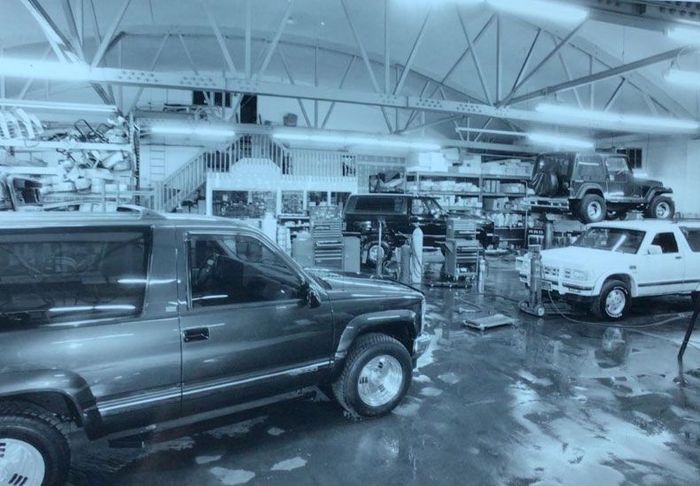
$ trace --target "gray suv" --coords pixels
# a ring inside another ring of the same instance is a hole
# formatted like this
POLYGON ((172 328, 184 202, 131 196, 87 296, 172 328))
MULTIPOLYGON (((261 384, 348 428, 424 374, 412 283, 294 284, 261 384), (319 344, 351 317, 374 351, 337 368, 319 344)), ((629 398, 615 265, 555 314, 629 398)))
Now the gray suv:
POLYGON ((0 218, 0 484, 64 484, 71 460, 66 431, 76 425, 91 439, 135 436, 274 402, 309 395, 326 388, 351 415, 363 417, 385 415, 399 403, 409 388, 416 358, 428 345, 423 331, 425 304, 421 293, 398 283, 332 274, 321 275, 302 269, 256 230, 216 218, 160 214, 131 208, 126 212, 100 215, 75 213, 4 213, 0 218))

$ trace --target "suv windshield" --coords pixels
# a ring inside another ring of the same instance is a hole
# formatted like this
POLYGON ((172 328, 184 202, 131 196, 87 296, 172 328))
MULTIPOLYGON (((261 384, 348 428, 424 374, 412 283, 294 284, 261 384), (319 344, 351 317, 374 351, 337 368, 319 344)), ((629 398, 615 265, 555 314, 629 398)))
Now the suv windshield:
POLYGON ((636 254, 645 236, 645 232, 641 231, 621 228, 605 228, 597 227, 588 229, 577 239, 573 246, 578 247, 632 254, 636 254))

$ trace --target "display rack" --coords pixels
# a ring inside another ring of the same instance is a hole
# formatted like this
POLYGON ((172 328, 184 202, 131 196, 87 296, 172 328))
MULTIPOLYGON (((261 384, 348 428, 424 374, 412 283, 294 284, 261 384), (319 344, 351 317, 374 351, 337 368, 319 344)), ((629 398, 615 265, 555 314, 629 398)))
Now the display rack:
POLYGON ((526 194, 526 189, 530 176, 522 174, 474 173, 445 172, 409 171, 406 175, 405 191, 409 193, 434 197, 438 200, 443 208, 453 213, 477 211, 494 220, 496 224, 495 230, 501 240, 518 245, 524 244, 528 223, 528 212, 514 207, 526 194), (521 185, 522 190, 513 190, 521 185))

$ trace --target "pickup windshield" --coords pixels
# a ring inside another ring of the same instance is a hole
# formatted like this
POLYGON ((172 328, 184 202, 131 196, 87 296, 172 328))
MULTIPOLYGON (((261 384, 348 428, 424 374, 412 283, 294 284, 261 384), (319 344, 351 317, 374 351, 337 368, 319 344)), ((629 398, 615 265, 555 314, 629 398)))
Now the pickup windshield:
POLYGON ((576 241, 573 246, 578 247, 596 249, 600 250, 632 254, 637 254, 646 233, 642 231, 619 228, 604 228, 598 227, 586 230, 576 241))

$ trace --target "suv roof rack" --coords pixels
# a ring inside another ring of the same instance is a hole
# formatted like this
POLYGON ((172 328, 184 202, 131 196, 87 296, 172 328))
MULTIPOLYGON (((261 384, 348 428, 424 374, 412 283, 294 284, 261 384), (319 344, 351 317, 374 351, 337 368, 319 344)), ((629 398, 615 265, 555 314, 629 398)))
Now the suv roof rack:
POLYGON ((143 218, 145 217, 149 217, 157 219, 166 219, 164 215, 158 212, 142 206, 136 205, 126 204, 117 206, 116 211, 120 213, 135 213, 139 215, 143 218))

